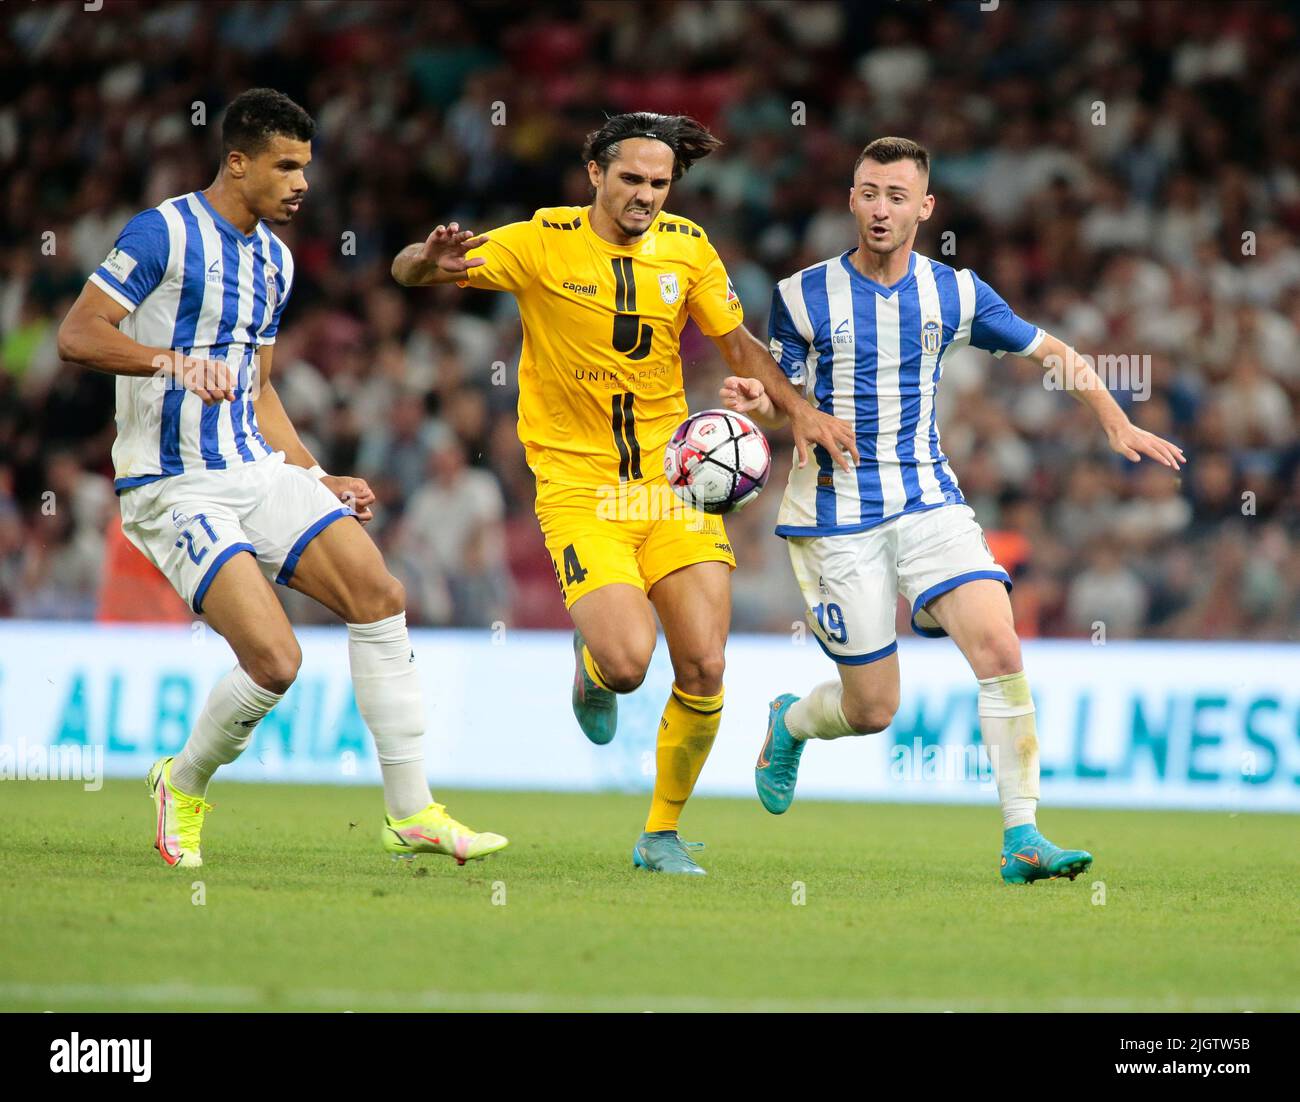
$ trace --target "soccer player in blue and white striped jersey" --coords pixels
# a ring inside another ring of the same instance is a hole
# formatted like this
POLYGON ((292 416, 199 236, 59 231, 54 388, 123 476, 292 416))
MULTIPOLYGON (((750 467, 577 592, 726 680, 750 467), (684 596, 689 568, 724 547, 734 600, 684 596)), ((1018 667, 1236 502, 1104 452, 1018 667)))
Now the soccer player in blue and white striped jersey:
POLYGON ((347 622, 351 671, 358 708, 376 740, 388 813, 381 844, 398 855, 439 851, 463 861, 503 848, 504 837, 472 832, 431 799, 423 763, 424 708, 405 621, 405 594, 360 523, 370 520, 374 494, 362 479, 327 476, 298 437, 271 383, 272 352, 295 272, 290 251, 267 225, 290 223, 306 195, 314 122, 298 104, 271 89, 251 89, 230 103, 222 124, 223 156, 217 177, 209 188, 167 200, 129 221, 59 328, 59 352, 63 359, 117 376, 114 461, 124 534, 231 646, 239 663, 213 688, 181 753, 156 761, 147 778, 156 804, 155 847, 169 866, 198 867, 208 783, 217 768, 245 750, 258 723, 281 699, 297 676, 301 651, 270 582, 291 586, 325 605, 347 622))
POLYGON ((1097 415, 1114 450, 1136 462, 1143 454, 1176 470, 1184 456, 1176 446, 1133 425, 1094 373, 1061 341, 1017 317, 1001 297, 969 269, 958 270, 912 251, 918 227, 933 214, 928 152, 907 138, 881 138, 865 147, 855 166, 849 204, 859 229, 858 246, 780 281, 770 315, 770 351, 779 368, 758 379, 729 378, 721 391, 725 404, 773 426, 790 407, 791 389, 817 408, 853 426, 859 457, 847 468, 821 447, 793 468, 778 518, 819 644, 838 665, 840 679, 820 684, 802 699, 786 693, 772 702, 767 736, 756 767, 756 786, 766 809, 778 814, 789 808, 805 741, 879 732, 890 723, 900 698, 893 611, 900 591, 911 605, 913 629, 926 636, 951 635, 979 680, 980 731, 995 771, 1004 824, 1002 875, 1008 883, 1079 874, 1092 863, 1090 853, 1053 846, 1036 829, 1039 765, 1034 710, 1007 594, 1012 580, 995 561, 940 446, 934 402, 946 355, 966 344, 1001 356, 1010 351, 1063 373, 1064 385, 1097 415))

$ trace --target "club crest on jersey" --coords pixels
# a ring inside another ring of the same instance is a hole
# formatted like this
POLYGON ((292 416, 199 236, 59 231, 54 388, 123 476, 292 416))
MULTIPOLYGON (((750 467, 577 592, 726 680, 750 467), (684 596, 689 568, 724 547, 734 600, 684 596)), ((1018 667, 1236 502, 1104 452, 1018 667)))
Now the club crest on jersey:
POLYGON ((929 356, 938 353, 942 342, 942 327, 939 321, 932 319, 927 319, 923 325, 921 339, 922 351, 929 356))
POLYGON ((266 286, 266 296, 269 309, 274 310, 278 297, 278 286, 276 279, 280 269, 269 261, 264 264, 264 274, 266 286))
POLYGON ((659 274, 659 283, 661 296, 665 304, 672 305, 680 298, 680 290, 676 273, 659 274))

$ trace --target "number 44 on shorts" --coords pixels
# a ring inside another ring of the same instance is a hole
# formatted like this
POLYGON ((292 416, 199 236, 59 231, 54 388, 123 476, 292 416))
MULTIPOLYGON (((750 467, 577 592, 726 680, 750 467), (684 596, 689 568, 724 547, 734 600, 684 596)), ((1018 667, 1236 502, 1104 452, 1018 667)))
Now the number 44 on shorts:
POLYGON ((580 563, 573 544, 569 544, 562 550, 563 576, 561 572, 560 563, 553 561, 557 581, 563 593, 567 594, 568 586, 580 584, 586 578, 588 571, 580 563))

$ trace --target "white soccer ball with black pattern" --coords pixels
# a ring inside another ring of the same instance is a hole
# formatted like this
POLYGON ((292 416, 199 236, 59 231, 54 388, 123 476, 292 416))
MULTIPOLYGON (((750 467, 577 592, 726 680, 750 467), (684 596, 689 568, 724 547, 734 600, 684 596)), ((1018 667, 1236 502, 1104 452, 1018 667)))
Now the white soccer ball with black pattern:
POLYGON ((767 440, 752 420, 742 414, 722 409, 715 409, 692 414, 676 430, 665 449, 664 470, 668 482, 684 501, 710 514, 724 514, 741 508, 759 495, 770 473, 771 455, 767 440))

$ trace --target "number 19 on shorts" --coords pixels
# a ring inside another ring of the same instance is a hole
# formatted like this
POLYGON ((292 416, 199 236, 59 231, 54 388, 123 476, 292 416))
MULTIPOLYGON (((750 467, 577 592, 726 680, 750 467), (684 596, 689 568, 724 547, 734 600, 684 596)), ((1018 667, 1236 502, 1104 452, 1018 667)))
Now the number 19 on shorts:
POLYGON ((816 617, 819 627, 828 638, 839 644, 843 645, 848 642, 848 634, 841 607, 836 603, 822 603, 813 607, 813 611, 816 617))

